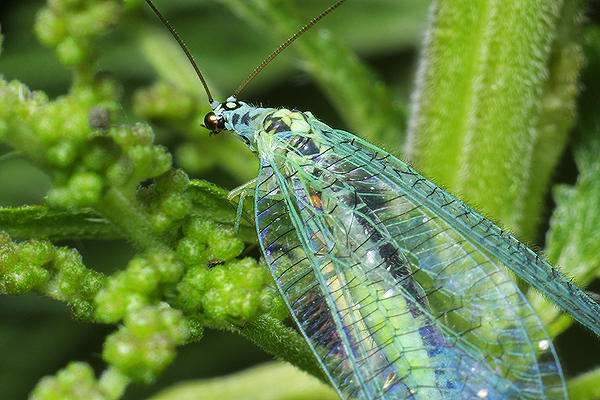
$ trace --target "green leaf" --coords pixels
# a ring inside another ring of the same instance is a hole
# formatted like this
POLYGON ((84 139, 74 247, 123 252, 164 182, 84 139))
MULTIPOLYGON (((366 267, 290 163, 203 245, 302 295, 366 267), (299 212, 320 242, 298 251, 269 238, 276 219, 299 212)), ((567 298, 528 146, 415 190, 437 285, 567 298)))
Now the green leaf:
MULTIPOLYGON (((553 195, 556 205, 550 221, 550 227, 546 236, 546 256, 568 276, 572 277, 578 285, 585 286, 600 275, 600 211, 600 119, 597 109, 597 94, 600 89, 600 81, 597 74, 600 69, 600 29, 592 28, 587 32, 585 51, 587 63, 583 76, 584 90, 579 101, 581 113, 575 133, 578 138, 574 145, 574 155, 579 174, 575 186, 558 185, 553 188, 553 195)), ((559 311, 536 294, 530 297, 538 312, 546 322, 552 322, 549 328, 553 334, 558 334, 568 327, 572 321, 568 316, 559 317, 559 311)))
POLYGON ((32 238, 56 240, 91 239, 112 239, 122 237, 117 229, 106 220, 93 211, 66 211, 52 210, 42 206, 25 206, 12 208, 0 208, 0 230, 7 232, 12 237, 16 239, 25 239, 32 238))
POLYGON ((596 369, 580 375, 568 381, 568 392, 570 398, 580 400, 597 400, 600 396, 600 368, 596 368, 596 369))
MULTIPOLYGON (((585 286, 600 275, 600 268, 600 216, 600 120, 599 125, 587 135, 586 139, 580 142, 577 147, 575 156, 579 173, 575 186, 559 185, 554 188, 553 195, 557 205, 552 217, 547 235, 546 256, 561 269, 563 273, 574 278, 576 285, 585 286)), ((560 313, 553 305, 544 301, 539 294, 534 294, 530 299, 537 311, 547 323, 553 321, 548 327, 552 334, 556 335, 568 327, 572 321, 568 316, 559 317, 560 313)))
POLYGON ((192 400, 215 399, 232 400, 236 399, 255 400, 300 400, 305 399, 338 400, 338 396, 331 388, 315 379, 299 371, 288 364, 277 362, 269 362, 225 377, 178 384, 161 392, 149 399, 154 400, 192 400))

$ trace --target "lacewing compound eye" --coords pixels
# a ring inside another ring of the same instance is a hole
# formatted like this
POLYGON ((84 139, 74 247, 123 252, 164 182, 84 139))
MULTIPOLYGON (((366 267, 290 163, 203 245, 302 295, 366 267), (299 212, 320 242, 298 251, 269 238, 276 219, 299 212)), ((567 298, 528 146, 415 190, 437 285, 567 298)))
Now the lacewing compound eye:
POLYGON ((211 112, 207 113, 204 119, 204 123, 205 127, 211 131, 211 133, 215 134, 220 132, 220 131, 224 129, 224 122, 222 118, 217 117, 215 113, 211 111, 211 112))

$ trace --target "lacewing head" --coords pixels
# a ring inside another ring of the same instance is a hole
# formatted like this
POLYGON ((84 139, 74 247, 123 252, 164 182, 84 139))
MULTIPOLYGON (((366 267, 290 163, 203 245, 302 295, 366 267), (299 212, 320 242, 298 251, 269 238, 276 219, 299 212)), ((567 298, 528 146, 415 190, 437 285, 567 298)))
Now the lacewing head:
MULTIPOLYGON (((238 101, 237 98, 240 93, 263 69, 285 49, 327 15, 347 0, 339 0, 309 22, 283 43, 274 51, 259 65, 254 69, 243 83, 235 90, 234 94, 223 103, 214 100, 204 77, 189 50, 181 38, 167 20, 152 2, 152 0, 146 0, 146 2, 175 39, 184 52, 195 71, 203 86, 212 109, 212 111, 206 114, 204 120, 204 126, 213 134, 219 133, 226 128, 225 119, 226 119, 225 112, 234 110, 246 104, 238 101)), ((238 135, 247 143, 253 141, 244 135, 238 135)))

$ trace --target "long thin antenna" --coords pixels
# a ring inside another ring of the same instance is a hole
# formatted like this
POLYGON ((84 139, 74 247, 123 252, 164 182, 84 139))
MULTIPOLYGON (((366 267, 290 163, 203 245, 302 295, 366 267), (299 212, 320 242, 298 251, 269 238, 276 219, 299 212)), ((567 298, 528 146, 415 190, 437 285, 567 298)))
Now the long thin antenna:
POLYGON ((182 49, 193 67, 203 86, 208 98, 208 102, 212 104, 214 100, 211 94, 207 84, 202 74, 193 57, 187 47, 183 41, 171 25, 167 20, 154 5, 151 0, 146 0, 146 2, 158 17, 163 24, 170 32, 182 49))
POLYGON ((243 83, 237 88, 232 97, 237 98, 239 94, 262 70, 277 56, 285 49, 323 18, 346 1, 347 0, 339 0, 309 22, 282 44, 258 66, 257 66, 243 83))

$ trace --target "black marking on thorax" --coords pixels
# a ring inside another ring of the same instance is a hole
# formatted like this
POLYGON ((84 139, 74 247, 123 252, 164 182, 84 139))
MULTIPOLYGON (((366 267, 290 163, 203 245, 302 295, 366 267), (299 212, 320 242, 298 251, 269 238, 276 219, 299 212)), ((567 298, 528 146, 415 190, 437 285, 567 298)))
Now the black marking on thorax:
POLYGON ((249 112, 246 112, 241 118, 241 123, 245 125, 248 125, 250 119, 249 112))
POLYGON ((277 133, 284 132, 292 130, 289 125, 283 121, 281 117, 267 116, 264 121, 264 127, 265 131, 272 133, 277 133))

